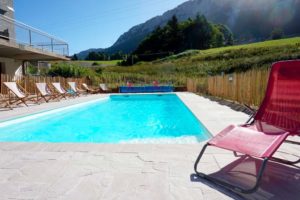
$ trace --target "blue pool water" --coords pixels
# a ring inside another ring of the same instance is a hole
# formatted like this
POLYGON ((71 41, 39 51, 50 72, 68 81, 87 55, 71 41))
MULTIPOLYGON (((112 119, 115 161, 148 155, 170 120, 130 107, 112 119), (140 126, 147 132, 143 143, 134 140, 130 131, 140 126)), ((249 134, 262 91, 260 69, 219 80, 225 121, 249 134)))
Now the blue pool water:
POLYGON ((198 141, 207 140, 209 135, 203 126, 175 94, 166 94, 162 95, 120 95, 110 96, 109 98, 70 108, 64 110, 52 111, 15 120, 6 122, 0 124, 0 141, 19 142, 51 142, 94 143, 117 143, 134 141, 163 140, 181 139, 188 138, 198 141))

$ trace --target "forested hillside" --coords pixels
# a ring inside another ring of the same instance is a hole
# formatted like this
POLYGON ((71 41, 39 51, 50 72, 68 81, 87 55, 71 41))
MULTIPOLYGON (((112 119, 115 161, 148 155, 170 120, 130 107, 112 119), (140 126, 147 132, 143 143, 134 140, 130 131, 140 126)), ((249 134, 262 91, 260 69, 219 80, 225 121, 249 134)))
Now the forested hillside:
POLYGON ((168 21, 173 15, 177 16, 179 23, 190 18, 195 18, 198 14, 203 15, 211 22, 217 24, 223 24, 229 27, 233 33, 237 44, 244 43, 248 43, 265 40, 269 38, 271 33, 276 29, 280 29, 286 36, 300 35, 300 29, 299 21, 300 17, 300 0, 190 0, 173 9, 166 12, 162 16, 157 16, 139 25, 133 27, 128 31, 120 36, 119 38, 112 47, 105 49, 94 49, 81 52, 78 56, 83 59, 87 56, 90 51, 101 51, 109 53, 116 53, 120 51, 124 53, 130 53, 136 49, 140 43, 145 37, 159 26, 162 27, 166 25, 168 21))
POLYGON ((177 17, 173 16, 167 24, 167 25, 163 27, 159 27, 143 40, 141 43, 128 59, 121 64, 126 65, 131 65, 134 63, 141 61, 150 61, 168 56, 168 55, 177 54, 186 50, 192 49, 196 49, 200 50, 219 47, 231 45, 233 44, 233 35, 231 31, 225 26, 221 24, 213 24, 207 21, 206 16, 198 16, 194 19, 189 19, 180 23, 178 21, 177 17))

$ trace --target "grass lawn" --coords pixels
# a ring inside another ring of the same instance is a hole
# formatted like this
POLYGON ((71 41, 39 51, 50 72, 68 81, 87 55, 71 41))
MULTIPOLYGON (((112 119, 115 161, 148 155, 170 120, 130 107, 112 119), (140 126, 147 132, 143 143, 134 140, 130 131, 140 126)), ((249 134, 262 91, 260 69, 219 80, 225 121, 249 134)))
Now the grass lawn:
POLYGON ((273 40, 262 42, 248 44, 231 46, 228 47, 214 48, 202 51, 200 52, 203 54, 213 54, 222 52, 230 50, 240 50, 244 49, 261 48, 265 48, 270 47, 268 48, 283 46, 290 45, 294 45, 298 43, 299 46, 300 44, 300 37, 293 37, 295 38, 290 38, 277 40, 273 40))
POLYGON ((268 68, 273 62, 281 60, 300 59, 300 37, 296 37, 294 38, 268 41, 243 45, 239 45, 205 50, 191 50, 159 60, 151 62, 142 62, 130 67, 109 67, 104 70, 104 72, 111 73, 124 73, 157 76, 163 76, 174 75, 182 77, 193 77, 222 74, 222 72, 226 73, 241 72, 256 68, 268 68))
POLYGON ((97 67, 101 66, 102 67, 115 66, 122 60, 111 60, 109 61, 70 61, 71 63, 78 64, 82 66, 89 67, 97 67))

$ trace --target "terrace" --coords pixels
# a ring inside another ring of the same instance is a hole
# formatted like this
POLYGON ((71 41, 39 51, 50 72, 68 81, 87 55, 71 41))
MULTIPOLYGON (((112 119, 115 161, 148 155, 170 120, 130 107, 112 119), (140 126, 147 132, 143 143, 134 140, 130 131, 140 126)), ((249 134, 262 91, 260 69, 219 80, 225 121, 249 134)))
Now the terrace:
MULTIPOLYGON (((187 140, 171 140, 157 142, 153 137, 150 141, 136 141, 116 144, 100 143, 68 143, 64 141, 60 143, 42 142, 1 142, 0 154, 3 159, 0 162, 0 177, 4 189, 1 193, 7 198, 17 198, 22 197, 46 199, 53 198, 73 199, 78 198, 104 199, 117 198, 142 199, 232 199, 295 199, 299 194, 299 163, 293 166, 280 164, 273 162, 268 163, 259 189, 250 195, 233 193, 195 176, 193 170, 195 160, 204 143, 187 140), (37 177, 37 171, 41 174, 37 177)), ((233 110, 235 104, 227 101, 215 101, 190 92, 197 92, 197 84, 188 83, 188 92, 175 93, 210 133, 214 136, 230 124, 243 124, 249 117, 246 113, 233 110)), ((199 169, 233 184, 249 187, 255 183, 255 177, 261 160, 252 157, 242 156, 234 156, 231 152, 215 148, 209 148, 200 163, 199 169)), ((0 122, 34 114, 97 100, 104 98, 111 94, 94 94, 40 104, 30 104, 29 107, 15 105, 12 110, 2 109, 0 117, 0 122)), ((220 93, 224 96, 234 96, 236 101, 254 104, 253 98, 246 95, 239 96, 235 84, 239 81, 243 82, 243 76, 235 75, 209 78, 211 92, 216 90, 216 96, 220 93), (227 93, 220 91, 220 85, 230 88, 227 93)), ((66 79, 59 77, 24 77, 21 83, 28 92, 35 95, 33 83, 39 81, 50 82, 61 82, 64 88, 68 88, 67 81, 74 81, 79 85, 88 81, 84 79, 66 79)), ((300 148, 290 144, 283 144, 274 156, 284 159, 296 160, 300 148)), ((253 72, 246 73, 250 78, 253 74, 257 77, 268 76, 269 71, 265 70, 258 73, 253 72)), ((2 94, 7 94, 7 90, 3 90, 2 94)), ((291 140, 299 141, 298 137, 291 140)), ((64 137, 60 133, 58 138, 64 137)), ((253 88, 249 89, 254 93, 253 88)), ((257 94, 263 94, 258 91, 257 94)))
MULTIPOLYGON (((67 43, 48 34, 7 17, 0 16, 0 57, 9 58, 23 64, 22 76, 17 78, 11 73, 1 74, 2 66, 10 68, 9 64, 0 65, 0 187, 0 199, 152 199, 290 199, 297 199, 300 194, 299 187, 299 163, 292 165, 278 163, 271 159, 268 163, 258 188, 251 194, 244 194, 221 187, 219 183, 213 184, 201 176, 195 175, 194 163, 200 151, 209 140, 230 124, 244 124, 255 111, 246 106, 257 107, 264 97, 270 69, 253 69, 246 72, 218 75, 219 73, 207 77, 197 76, 172 77, 166 73, 161 77, 153 76, 125 76, 117 70, 115 74, 102 73, 92 78, 88 75, 76 76, 69 78, 57 77, 30 75, 26 76, 24 62, 29 61, 68 60, 69 49, 67 43), (173 85, 176 92, 160 91, 163 82, 173 85), (24 92, 25 99, 7 85, 7 82, 16 82, 20 93, 24 92), (117 138, 122 134, 121 140, 96 140, 107 136, 117 138), (44 84, 47 95, 42 94, 40 87, 34 83, 44 84), (192 128, 194 121, 202 127, 200 132, 192 128), (62 96, 53 83, 59 84, 64 91, 62 96), (155 135, 143 130, 148 126, 155 130, 155 135), (107 89, 100 89, 103 83, 107 83, 107 89), (181 108, 188 109, 188 113, 180 112, 181 108), (24 104, 13 101, 20 98, 24 104), (67 136, 72 136, 75 140, 68 140, 67 136), (88 85, 91 89, 85 89, 84 84, 88 85), (176 96, 176 98, 165 98, 168 96, 176 96), (116 94, 123 91, 127 94, 116 94), (171 134, 165 134, 170 130, 171 134)), ((243 188, 251 188, 255 183, 263 158, 241 151, 234 152, 210 146, 200 161, 198 169, 213 177, 243 188)), ((282 88, 278 83, 278 91, 284 91, 285 96, 291 95, 286 105, 270 111, 284 110, 285 114, 295 112, 295 118, 299 122, 299 90, 290 93, 285 81, 282 88)), ((264 139, 252 140, 254 135, 247 137, 247 132, 241 131, 229 140, 234 147, 252 146, 252 150, 259 150, 260 143, 264 143, 264 139)), ((300 148, 290 143, 283 143, 273 157, 297 161, 300 148)), ((289 77, 299 84, 300 76, 289 77)), ((296 143, 300 141, 299 137, 288 137, 296 143)), ((243 128, 247 129, 256 123, 249 123, 243 128)), ((286 73, 282 73, 282 80, 286 81, 286 73)), ((274 101, 268 105, 277 105, 279 101, 274 101)), ((192 62, 205 63, 204 59, 192 62)))
POLYGON ((20 22, 2 15, 0 15, 0 56, 2 57, 15 59, 20 60, 70 60, 66 57, 69 55, 69 50, 68 43, 62 40, 20 22))

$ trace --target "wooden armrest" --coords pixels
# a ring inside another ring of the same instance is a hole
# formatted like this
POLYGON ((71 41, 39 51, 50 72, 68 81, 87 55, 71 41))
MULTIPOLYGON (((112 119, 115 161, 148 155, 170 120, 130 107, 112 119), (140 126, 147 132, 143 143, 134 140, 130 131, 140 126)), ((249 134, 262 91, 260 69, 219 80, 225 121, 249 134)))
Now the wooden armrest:
POLYGON ((17 85, 25 95, 28 95, 26 96, 31 95, 24 89, 26 88, 23 88, 20 84, 16 83, 17 85))

